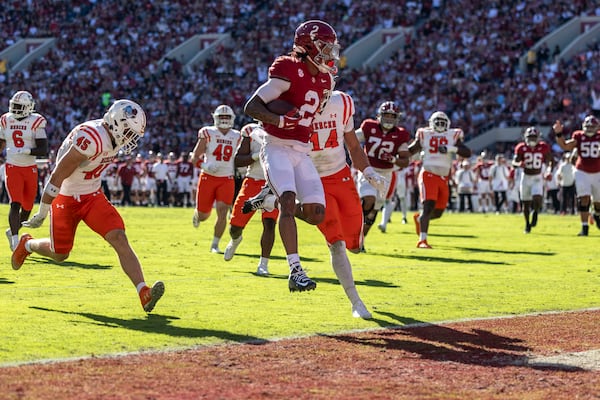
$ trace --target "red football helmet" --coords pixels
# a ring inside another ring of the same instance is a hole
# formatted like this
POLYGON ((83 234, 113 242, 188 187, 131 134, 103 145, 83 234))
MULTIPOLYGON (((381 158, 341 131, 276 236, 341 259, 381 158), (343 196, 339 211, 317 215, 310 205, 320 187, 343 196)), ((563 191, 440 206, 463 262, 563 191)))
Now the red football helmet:
POLYGON ((533 147, 535 147, 538 143, 541 136, 540 132, 536 127, 532 126, 527 128, 524 134, 525 142, 528 146, 533 147))
POLYGON ((600 129, 600 122, 596 117, 592 115, 587 115, 589 116, 586 116, 582 124, 582 128, 584 132, 587 136, 594 136, 600 129))
POLYGON ((400 109, 394 102, 390 101, 385 101, 379 106, 377 114, 377 119, 381 126, 386 130, 390 130, 397 126, 399 122, 401 115, 400 109))
POLYGON ((335 64, 339 58, 340 47, 337 41, 337 36, 335 31, 328 23, 318 20, 310 20, 303 23, 297 28, 295 34, 293 51, 300 55, 305 54, 310 61, 323 73, 331 73, 335 74, 337 70, 335 64))

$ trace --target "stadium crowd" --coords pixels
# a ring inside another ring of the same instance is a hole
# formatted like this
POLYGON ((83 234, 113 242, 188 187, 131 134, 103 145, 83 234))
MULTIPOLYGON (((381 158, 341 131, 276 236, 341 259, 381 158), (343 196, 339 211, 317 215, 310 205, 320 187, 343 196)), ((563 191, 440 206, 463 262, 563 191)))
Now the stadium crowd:
MULTIPOLYGON (((592 106, 592 85, 600 80, 600 50, 597 44, 573 59, 560 61, 547 51, 536 55, 536 64, 524 71, 520 71, 518 58, 540 39, 573 17, 580 15, 600 15, 600 8, 592 1, 519 1, 497 2, 483 9, 468 1, 444 2, 385 1, 378 4, 365 1, 252 1, 241 3, 229 1, 201 3, 191 1, 163 2, 74 1, 57 3, 50 0, 34 2, 8 2, 0 19, 0 48, 6 48, 20 38, 53 36, 59 39, 55 48, 23 72, 0 75, 0 104, 6 104, 15 87, 34 93, 38 110, 46 116, 50 147, 53 152, 76 122, 94 115, 101 115, 113 99, 124 97, 137 99, 148 112, 148 134, 140 148, 141 156, 147 160, 149 152, 163 154, 189 152, 193 147, 198 129, 211 122, 211 113, 219 103, 230 104, 237 114, 236 126, 240 127, 250 120, 241 111, 257 82, 264 81, 267 67, 276 55, 291 50, 293 30, 303 19, 316 18, 327 20, 338 32, 342 46, 346 47, 378 27, 413 26, 414 30, 404 49, 375 68, 351 70, 341 67, 337 87, 355 97, 357 122, 373 116, 382 100, 395 100, 405 114, 402 123, 413 134, 434 110, 445 110, 454 125, 463 128, 466 140, 493 126, 548 124, 558 118, 563 120, 566 132, 577 128, 592 106), (205 63, 193 66, 190 74, 184 74, 182 65, 176 60, 162 60, 166 53, 195 34, 231 32, 233 40, 205 63)), ((492 150, 510 157, 514 143, 500 144, 492 150)))

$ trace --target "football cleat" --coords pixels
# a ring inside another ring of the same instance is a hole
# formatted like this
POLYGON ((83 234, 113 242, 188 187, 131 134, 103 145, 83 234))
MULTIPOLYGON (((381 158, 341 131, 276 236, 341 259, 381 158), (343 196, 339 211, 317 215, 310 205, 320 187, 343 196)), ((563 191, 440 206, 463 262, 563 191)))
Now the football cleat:
POLYGON ((26 233, 21 236, 21 237, 17 245, 12 254, 11 261, 13 270, 19 270, 28 256, 32 253, 27 251, 25 247, 26 242, 34 238, 30 235, 26 233))
POLYGON ((413 215, 413 218, 415 225, 416 234, 419 236, 421 232, 420 227, 420 213, 418 212, 413 215))
POLYGON ((386 233, 386 227, 382 224, 380 224, 377 226, 379 230, 383 233, 386 233))
POLYGON ((230 261, 233 257, 238 246, 241 242, 242 240, 242 236, 239 236, 238 238, 230 240, 224 252, 224 260, 226 261, 230 261))
POLYGON ((257 268, 256 275, 263 276, 265 276, 269 275, 268 267, 267 265, 259 264, 257 268))
POLYGON ((427 249, 432 249, 432 247, 428 244, 427 240, 420 240, 417 244, 416 248, 427 249))
POLYGON ((352 313, 353 317, 358 318, 367 319, 371 319, 372 315, 361 300, 358 300, 357 302, 352 305, 352 313))
POLYGON ((245 214, 262 209, 263 209, 265 200, 269 195, 273 195, 273 193, 268 185, 264 185, 259 193, 253 197, 245 201, 243 206, 242 211, 245 214))
POLYGON ((144 311, 151 312, 154 308, 159 299, 163 296, 165 289, 164 283, 161 281, 156 281, 152 287, 145 286, 139 293, 140 298, 144 311))
POLYGON ((294 267, 290 273, 288 281, 288 285, 290 292, 301 291, 305 291, 314 290, 316 287, 316 283, 309 278, 304 271, 299 265, 298 267, 294 267))
POLYGON ((402 224, 405 224, 403 225, 407 224, 407 219, 403 217, 402 220, 402 224))
POLYGON ((529 234, 531 231, 531 225, 529 224, 527 224, 524 230, 525 235, 526 234, 529 234))
POLYGON ((212 253, 218 254, 222 254, 222 251, 217 247, 219 246, 211 246, 210 251, 212 253))
POLYGON ((194 212, 192 222, 194 228, 198 228, 200 224, 200 220, 197 208, 194 212))
POLYGON ((588 225, 584 225, 583 227, 582 225, 582 230, 579 232, 577 236, 588 236, 589 232, 589 227, 588 225))

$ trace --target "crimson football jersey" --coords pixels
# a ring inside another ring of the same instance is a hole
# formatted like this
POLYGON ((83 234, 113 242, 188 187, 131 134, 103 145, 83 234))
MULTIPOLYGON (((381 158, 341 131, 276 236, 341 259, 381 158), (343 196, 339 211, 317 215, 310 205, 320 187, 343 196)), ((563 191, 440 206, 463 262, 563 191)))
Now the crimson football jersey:
POLYGON ((271 135, 284 139, 293 139, 304 143, 308 143, 311 133, 311 126, 314 116, 321 107, 322 100, 328 97, 333 85, 333 78, 330 74, 319 72, 316 76, 311 75, 307 65, 299 59, 291 56, 279 56, 269 68, 269 78, 277 78, 290 82, 290 88, 278 98, 287 102, 295 106, 299 111, 302 118, 296 129, 282 129, 270 124, 264 124, 264 129, 271 135))
POLYGON ((590 173, 600 172, 600 133, 597 133, 591 137, 586 135, 581 129, 573 133, 572 138, 577 144, 577 152, 578 156, 576 162, 575 167, 579 170, 590 173))
POLYGON ((515 147, 516 161, 523 161, 522 165, 524 169, 529 170, 534 174, 540 174, 544 163, 548 154, 551 154, 551 148, 546 142, 540 141, 533 147, 528 146, 525 142, 521 142, 515 147))
POLYGON ((395 166, 388 160, 390 156, 395 156, 403 145, 407 145, 410 140, 410 134, 404 127, 395 127, 386 133, 383 132, 378 121, 373 119, 367 119, 362 122, 360 129, 363 133, 365 142, 364 148, 371 166, 382 169, 390 169, 395 166))

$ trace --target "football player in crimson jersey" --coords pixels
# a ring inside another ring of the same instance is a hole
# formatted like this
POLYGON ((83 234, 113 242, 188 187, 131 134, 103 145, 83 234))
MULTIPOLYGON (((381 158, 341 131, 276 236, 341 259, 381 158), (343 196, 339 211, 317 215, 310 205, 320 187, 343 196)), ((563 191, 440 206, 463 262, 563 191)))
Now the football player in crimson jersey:
POLYGON ((302 204, 304 214, 307 222, 316 225, 323 221, 325 210, 325 198, 320 178, 308 154, 310 148, 311 124, 316 113, 323 107, 324 103, 330 95, 334 85, 335 62, 339 59, 339 46, 336 33, 329 24, 318 20, 311 20, 303 23, 296 29, 292 53, 277 57, 269 69, 267 82, 260 86, 245 105, 246 114, 262 123, 266 133, 265 141, 261 154, 261 160, 269 186, 277 197, 280 205, 279 231, 285 249, 290 270, 288 285, 290 291, 303 291, 316 289, 316 283, 307 277, 300 263, 298 248, 297 228, 295 219, 296 199, 302 204), (279 115, 269 110, 266 104, 277 99, 283 100, 294 107, 284 115, 279 115))
POLYGON ((530 233, 532 227, 537 226, 538 214, 543 205, 543 195, 544 181, 542 173, 542 169, 544 165, 552 167, 553 159, 550 146, 542 140, 540 131, 536 127, 532 126, 526 129, 524 135, 524 141, 517 144, 514 151, 514 156, 512 162, 512 166, 523 168, 523 173, 521 177, 519 193, 523 207, 523 213, 526 223, 524 233, 530 233))
POLYGON ((422 167, 419 174, 418 181, 422 206, 422 213, 415 213, 413 217, 415 222, 416 231, 419 236, 417 248, 431 249, 427 239, 428 229, 430 220, 440 218, 443 214, 448 202, 449 192, 448 181, 453 162, 453 152, 466 159, 471 156, 471 150, 463 144, 464 136, 463 131, 458 128, 450 128, 451 123, 449 118, 444 112, 436 111, 429 117, 429 126, 418 129, 414 140, 409 146, 409 150, 412 155, 423 151, 422 167))
POLYGON ((227 225, 227 214, 234 200, 235 185, 234 180, 234 164, 235 152, 241 140, 240 132, 233 128, 235 120, 233 109, 227 105, 219 105, 213 113, 213 125, 200 128, 198 132, 198 140, 194 148, 191 163, 195 164, 202 158, 201 167, 202 171, 198 182, 195 208, 192 221, 194 227, 198 227, 201 221, 207 220, 212 212, 213 204, 215 204, 217 218, 214 226, 213 235, 210 251, 214 253, 222 253, 218 246, 227 225))
POLYGON ((177 201, 177 205, 191 207, 191 183, 194 172, 194 164, 189 159, 189 152, 181 152, 180 159, 176 161, 177 171, 176 175, 178 191, 177 201))
POLYGON ((0 152, 6 147, 7 158, 5 166, 6 182, 5 186, 9 196, 10 208, 8 215, 9 227, 6 232, 10 247, 12 252, 18 243, 18 233, 22 222, 29 218, 38 190, 38 171, 36 163, 36 156, 46 156, 48 151, 48 142, 45 129, 47 122, 45 118, 34 111, 35 105, 32 95, 26 91, 17 91, 9 101, 9 111, 0 117, 0 152))
POLYGON ((563 136, 563 127, 561 121, 556 121, 552 128, 555 134, 557 143, 565 151, 570 152, 577 148, 577 159, 575 165, 575 182, 578 207, 582 228, 578 236, 588 236, 589 228, 588 222, 589 216, 589 211, 592 199, 594 208, 593 217, 596 223, 597 228, 600 229, 600 120, 592 115, 587 115, 582 124, 582 129, 573 132, 570 139, 566 140, 563 136))
POLYGON ((329 248, 332 267, 352 305, 352 316, 367 319, 372 317, 357 293, 353 277, 352 268, 345 249, 357 254, 362 247, 363 234, 362 207, 350 168, 346 162, 346 147, 352 161, 352 165, 375 183, 379 181, 384 186, 384 178, 375 172, 361 146, 354 129, 354 103, 352 97, 343 92, 335 90, 323 110, 314 118, 312 126, 314 132, 311 136, 312 149, 310 155, 319 173, 325 191, 326 201, 325 219, 317 226, 325 238, 329 248))
POLYGON ((20 269, 27 257, 33 252, 60 262, 67 259, 74 243, 74 236, 78 225, 82 221, 106 240, 116 251, 123 270, 137 289, 142 306, 146 312, 150 312, 164 293, 164 282, 158 281, 151 287, 146 285, 143 272, 138 258, 128 242, 123 221, 119 213, 106 197, 100 187, 102 171, 110 166, 115 156, 121 148, 127 155, 137 147, 138 140, 145 134, 146 118, 143 109, 136 103, 130 100, 117 100, 108 110, 102 119, 97 119, 85 122, 75 127, 63 142, 57 156, 57 163, 44 190, 37 213, 22 225, 32 228, 40 227, 50 211, 50 239, 34 239, 28 234, 23 234, 12 255, 12 266, 14 270, 20 269))
POLYGON ((377 187, 364 173, 359 173, 357 183, 359 194, 361 199, 364 219, 363 230, 365 237, 376 220, 378 211, 383 205, 390 192, 390 187, 394 185, 393 173, 395 169, 407 167, 409 162, 408 144, 410 140, 410 133, 404 128, 398 125, 401 114, 399 107, 393 101, 385 101, 378 107, 377 119, 367 119, 362 122, 358 134, 359 140, 361 141, 370 164, 376 172, 385 178, 384 184, 377 187))

